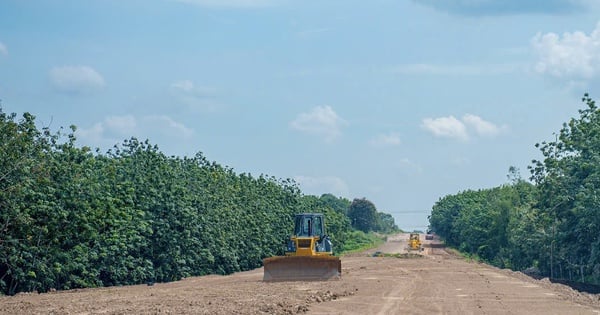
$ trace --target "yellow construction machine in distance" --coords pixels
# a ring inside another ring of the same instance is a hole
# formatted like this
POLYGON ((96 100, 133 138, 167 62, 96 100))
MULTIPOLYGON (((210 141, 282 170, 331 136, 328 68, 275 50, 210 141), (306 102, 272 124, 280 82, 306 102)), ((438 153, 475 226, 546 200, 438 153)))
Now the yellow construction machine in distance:
POLYGON ((414 250, 418 250, 418 251, 422 250, 422 246, 419 233, 410 233, 408 243, 408 249, 409 251, 414 250))
POLYGON ((325 234, 324 214, 316 213, 302 213, 295 216, 294 234, 288 239, 285 254, 285 256, 278 256, 263 259, 264 271, 263 281, 300 281, 336 279, 341 277, 341 262, 339 257, 333 256, 333 247, 330 238, 325 234))

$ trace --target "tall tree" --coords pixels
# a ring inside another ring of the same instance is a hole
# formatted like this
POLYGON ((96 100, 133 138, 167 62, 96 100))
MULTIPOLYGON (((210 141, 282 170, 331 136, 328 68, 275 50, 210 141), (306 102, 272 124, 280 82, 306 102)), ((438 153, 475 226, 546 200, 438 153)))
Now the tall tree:
POLYGON ((350 206, 348 213, 352 226, 353 227, 364 232, 372 231, 377 229, 378 218, 377 214, 377 210, 374 204, 370 201, 365 198, 360 199, 354 199, 350 206))
POLYGON ((345 198, 341 197, 335 197, 334 195, 330 194, 323 194, 320 198, 321 202, 325 204, 330 207, 336 211, 345 215, 347 215, 349 208, 351 204, 351 201, 345 198))
POLYGON ((554 276, 556 267, 564 266, 570 274, 576 273, 580 280, 600 282, 600 200, 597 193, 600 189, 600 112, 595 101, 586 93, 581 100, 587 107, 579 111, 580 117, 571 119, 568 123, 565 123, 554 141, 537 144, 544 156, 544 160, 534 160, 531 168, 532 178, 540 188, 540 198, 539 207, 550 222, 546 227, 551 255, 545 258, 546 265, 554 276))

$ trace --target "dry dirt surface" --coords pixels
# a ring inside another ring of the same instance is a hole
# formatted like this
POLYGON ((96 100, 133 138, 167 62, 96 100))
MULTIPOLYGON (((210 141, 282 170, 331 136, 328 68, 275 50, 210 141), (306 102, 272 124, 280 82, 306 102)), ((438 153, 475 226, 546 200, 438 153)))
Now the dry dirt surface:
POLYGON ((424 241, 425 247, 422 252, 406 254, 407 234, 399 234, 377 249, 358 254, 342 257, 342 279, 322 282, 288 282, 268 283, 262 282, 262 269, 222 276, 194 277, 171 283, 63 291, 43 294, 20 294, 10 297, 0 297, 0 314, 593 314, 600 315, 600 296, 576 292, 568 287, 543 280, 534 280, 522 274, 467 261, 437 246, 435 241, 424 241), (377 251, 379 255, 388 254, 383 257, 372 257, 377 251))

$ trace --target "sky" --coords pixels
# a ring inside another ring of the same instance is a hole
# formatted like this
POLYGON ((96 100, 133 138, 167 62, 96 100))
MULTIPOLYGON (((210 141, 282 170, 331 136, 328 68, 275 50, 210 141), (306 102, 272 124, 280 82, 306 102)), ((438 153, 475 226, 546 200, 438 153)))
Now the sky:
POLYGON ((243 173, 295 179, 305 195, 331 194, 350 199, 367 198, 381 211, 392 214, 398 226, 406 230, 425 229, 432 206, 442 197, 470 189, 484 189, 506 184, 509 167, 516 166, 525 180, 530 176, 526 166, 542 156, 534 144, 553 139, 561 126, 582 109, 581 97, 588 91, 593 99, 600 95, 600 0, 332 0, 328 1, 306 0, 1 0, 0 5, 0 95, 2 112, 35 114, 39 126, 55 130, 75 124, 78 145, 106 150, 128 138, 148 139, 167 155, 192 156, 200 151, 208 159, 243 173))

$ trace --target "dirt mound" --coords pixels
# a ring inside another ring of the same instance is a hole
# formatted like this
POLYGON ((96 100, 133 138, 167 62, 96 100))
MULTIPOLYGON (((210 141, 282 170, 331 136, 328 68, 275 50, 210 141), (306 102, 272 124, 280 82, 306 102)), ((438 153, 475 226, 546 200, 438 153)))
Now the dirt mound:
POLYGON ((345 291, 341 293, 332 293, 330 290, 323 292, 321 290, 309 295, 304 302, 300 303, 291 303, 287 301, 281 301, 274 303, 268 303, 260 306, 258 311, 268 314, 299 314, 308 312, 311 304, 316 303, 321 303, 336 300, 341 297, 350 296, 356 293, 353 291, 345 291))

